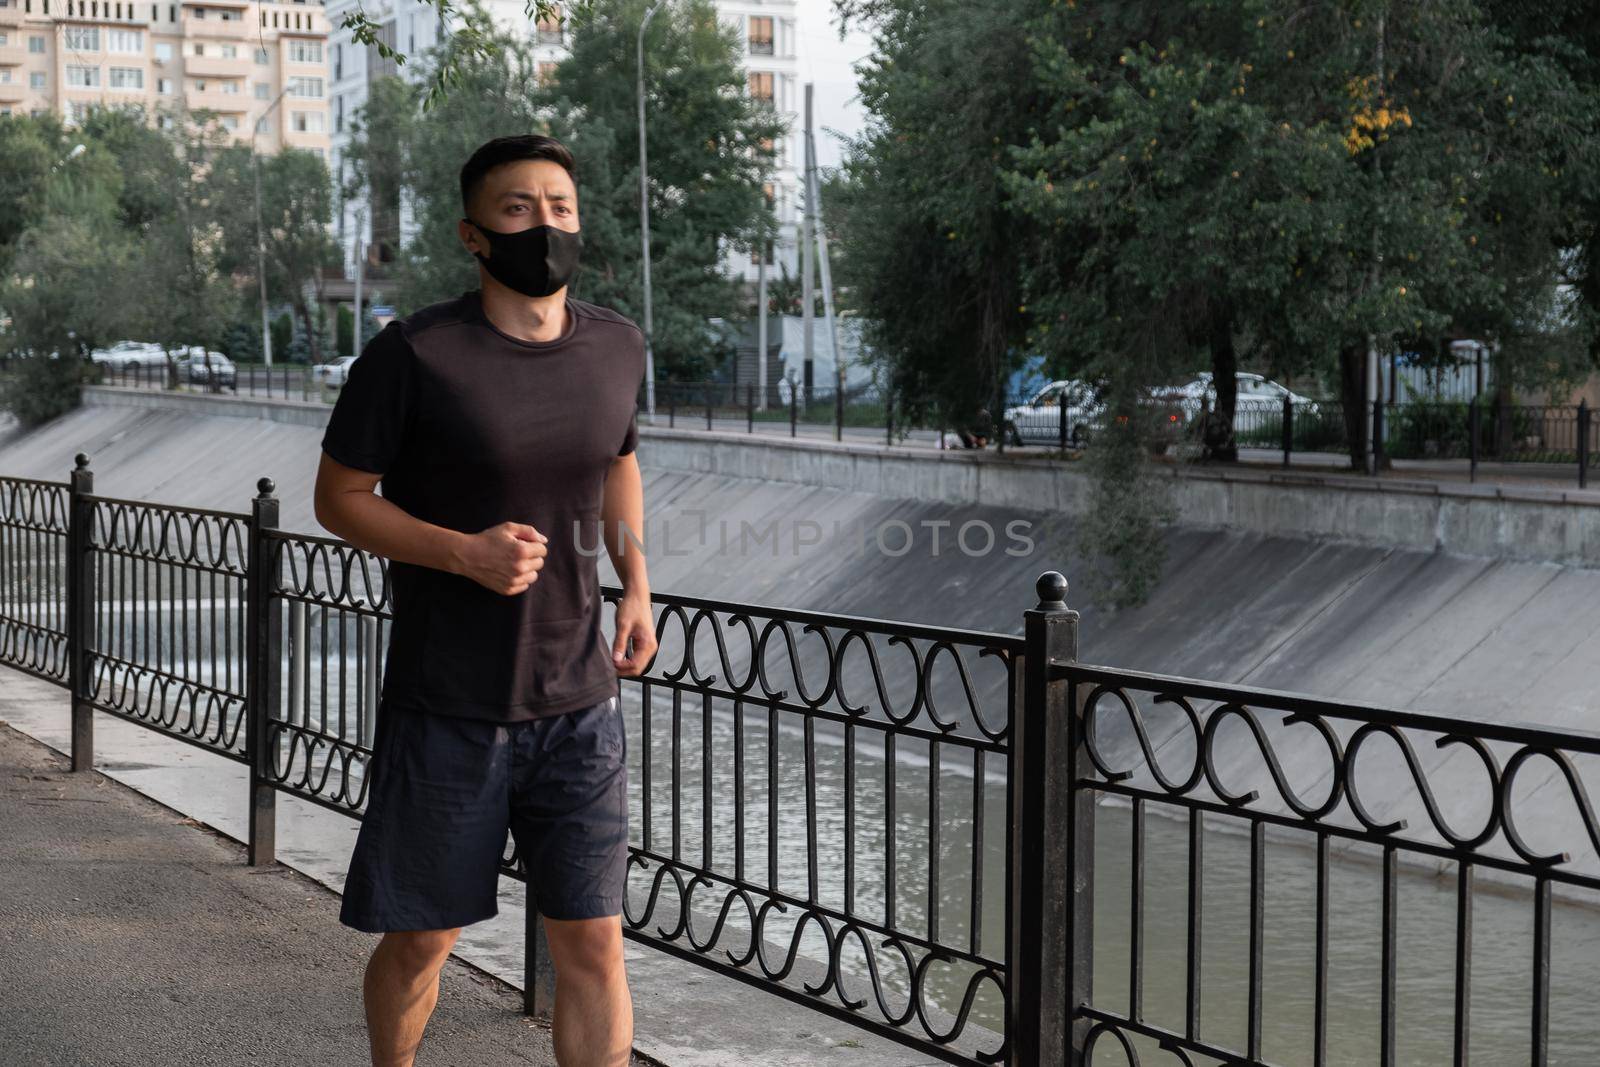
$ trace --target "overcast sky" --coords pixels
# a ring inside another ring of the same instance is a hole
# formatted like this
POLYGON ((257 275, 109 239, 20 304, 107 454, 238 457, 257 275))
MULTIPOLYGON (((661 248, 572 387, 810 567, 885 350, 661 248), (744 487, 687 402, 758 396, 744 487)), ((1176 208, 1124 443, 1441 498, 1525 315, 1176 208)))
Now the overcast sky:
MULTIPOLYGON (((808 80, 814 83, 814 120, 819 165, 825 168, 836 166, 840 161, 842 150, 838 137, 829 132, 830 128, 851 135, 858 135, 864 116, 857 94, 853 64, 867 56, 871 46, 870 35, 853 26, 842 42, 839 37, 832 0, 797 0, 797 16, 800 93, 808 80)), ((803 115, 803 98, 797 99, 796 110, 803 115)))

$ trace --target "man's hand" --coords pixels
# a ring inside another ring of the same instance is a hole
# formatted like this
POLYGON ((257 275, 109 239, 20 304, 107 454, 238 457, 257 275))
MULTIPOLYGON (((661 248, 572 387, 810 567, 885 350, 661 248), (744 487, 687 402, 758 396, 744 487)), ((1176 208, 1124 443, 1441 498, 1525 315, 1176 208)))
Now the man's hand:
POLYGON ((521 593, 535 582, 547 556, 547 537, 530 525, 507 521, 461 538, 452 561, 454 571, 479 583, 492 591, 509 596, 521 593))
POLYGON ((653 658, 658 646, 654 631, 654 619, 648 594, 637 596, 625 593, 619 603, 616 615, 616 636, 613 646, 613 660, 618 676, 635 677, 640 675, 653 658), (632 656, 626 654, 630 638, 633 645, 632 656))

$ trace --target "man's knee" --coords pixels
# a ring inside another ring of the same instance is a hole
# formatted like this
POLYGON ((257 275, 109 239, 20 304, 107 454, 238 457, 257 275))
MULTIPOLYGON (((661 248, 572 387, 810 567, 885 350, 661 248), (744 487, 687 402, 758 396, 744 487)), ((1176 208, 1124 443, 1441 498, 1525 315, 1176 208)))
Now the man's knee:
POLYGON ((563 978, 581 982, 605 982, 621 971, 623 964, 622 938, 620 920, 616 917, 581 920, 555 920, 545 916, 545 930, 558 980, 563 978))
POLYGON ((408 931, 391 931, 384 935, 383 946, 400 969, 411 974, 423 974, 440 969, 448 956, 461 932, 461 927, 442 930, 408 931))

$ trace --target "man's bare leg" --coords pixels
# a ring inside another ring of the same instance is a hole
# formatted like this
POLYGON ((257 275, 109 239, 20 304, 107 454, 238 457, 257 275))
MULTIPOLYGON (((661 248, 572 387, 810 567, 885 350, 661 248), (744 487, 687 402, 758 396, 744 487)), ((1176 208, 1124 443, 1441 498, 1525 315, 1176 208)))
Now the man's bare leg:
POLYGON ((621 915, 593 919, 569 920, 543 919, 557 981, 552 1034, 558 1067, 625 1067, 630 1062, 633 1033, 632 1003, 624 966, 621 915))
POLYGON ((438 999, 440 971, 462 928, 432 931, 406 931, 386 933, 373 953, 364 975, 363 994, 373 1067, 411 1067, 425 1027, 438 999))

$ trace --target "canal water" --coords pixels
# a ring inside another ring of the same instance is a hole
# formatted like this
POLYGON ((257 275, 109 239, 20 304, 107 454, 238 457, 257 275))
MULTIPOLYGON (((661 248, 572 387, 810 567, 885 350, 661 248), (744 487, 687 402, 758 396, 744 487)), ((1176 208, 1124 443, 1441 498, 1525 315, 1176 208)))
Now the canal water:
MULTIPOLYGON (((938 777, 940 861, 930 868, 929 744, 901 738, 896 750, 895 928, 927 937, 929 878, 937 876, 938 941, 967 949, 971 918, 974 811, 982 825, 980 952, 993 960, 1003 956, 1005 801, 1002 759, 989 755, 980 804, 974 805, 972 759, 954 746, 941 746, 938 777)), ((776 790, 768 790, 768 711, 748 705, 744 712, 742 788, 733 775, 733 711, 720 706, 710 717, 712 869, 729 876, 734 871, 735 805, 744 804, 746 880, 768 885, 769 802, 777 805, 778 887, 804 900, 809 892, 806 759, 798 717, 779 716, 776 790)), ((1262 1052, 1267 1062, 1311 1065, 1316 884, 1313 836, 1288 831, 1266 835, 1262 1052)), ((1396 1064, 1429 1067, 1453 1061, 1456 875, 1453 863, 1435 871, 1401 865, 1397 895, 1396 1064)), ((1330 1067, 1367 1067, 1380 1063, 1381 869, 1378 849, 1360 846, 1334 851, 1330 861, 1327 1061, 1330 1067)), ((1472 919, 1470 1046, 1475 1063, 1505 1067, 1531 1063, 1533 905, 1530 879, 1496 882, 1478 877, 1472 919)), ((1214 817, 1205 823, 1201 1038, 1216 1047, 1245 1048, 1249 965, 1249 839, 1214 817)), ((1146 816, 1144 996, 1145 1021, 1182 1032, 1185 1009, 1188 825, 1183 812, 1151 804, 1146 816)), ((1600 1065, 1600 1022, 1592 1002, 1600 983, 1600 901, 1568 894, 1553 905, 1549 1063, 1600 1065)), ((1130 808, 1107 801, 1097 811, 1094 1003, 1119 1014, 1129 1006, 1130 808)), ((887 919, 886 774, 880 731, 861 728, 855 754, 855 914, 877 923, 887 919)), ((816 900, 835 909, 844 908, 844 750, 837 732, 819 724, 815 739, 816 900)), ((704 823, 701 702, 684 699, 680 720, 678 853, 686 864, 701 865, 704 823)), ((669 699, 660 697, 652 715, 651 849, 672 853, 672 719, 669 699)), ((643 845, 642 719, 636 699, 628 708, 632 843, 643 845)), ((929 970, 928 999, 948 1013, 959 1009, 973 968, 935 966, 929 970)), ((872 939, 891 1012, 903 1012, 911 980, 899 955, 872 939)), ((846 939, 841 964, 850 996, 872 998, 870 973, 858 940, 846 939)), ((723 887, 696 890, 693 925, 698 940, 707 938, 723 902, 723 887)), ((992 983, 980 982, 969 1023, 998 1030, 1003 1005, 992 983)), ((794 911, 767 919, 768 962, 781 966, 794 928, 794 911)), ((744 908, 732 907, 720 946, 738 954, 749 944, 744 908)), ((826 961, 823 937, 813 924, 801 935, 800 954, 826 961)), ((1108 1039, 1097 1051, 1096 1064, 1122 1064, 1123 1053, 1108 1039)), ((1148 1042, 1138 1042, 1144 1063, 1178 1062, 1148 1042)), ((676 909, 663 904, 650 925, 674 925, 676 909)), ((645 871, 629 876, 635 901, 649 880, 645 871)))

